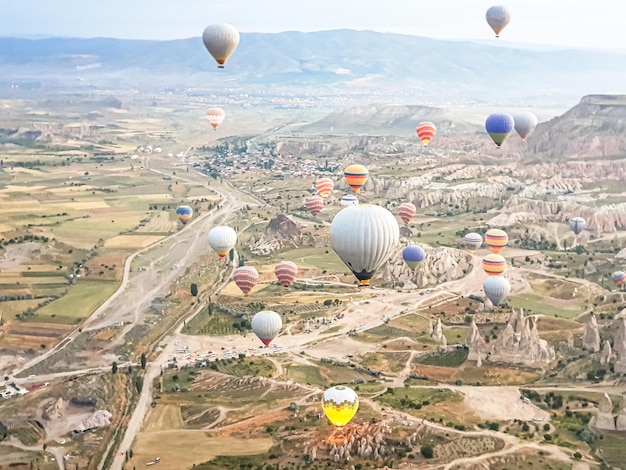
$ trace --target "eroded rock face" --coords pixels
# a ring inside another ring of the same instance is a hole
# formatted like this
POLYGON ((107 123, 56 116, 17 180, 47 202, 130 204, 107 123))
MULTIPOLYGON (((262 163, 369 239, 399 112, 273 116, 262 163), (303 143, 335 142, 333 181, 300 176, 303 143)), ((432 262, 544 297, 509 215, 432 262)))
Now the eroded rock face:
POLYGON ((624 406, 620 411, 616 419, 616 430, 619 431, 626 431, 626 403, 624 403, 624 406))
POLYGON ((264 233, 259 237, 250 241, 250 248, 253 253, 257 255, 265 255, 287 249, 291 249, 305 247, 313 247, 317 245, 315 239, 310 233, 303 234, 297 224, 283 214, 280 214, 269 221, 264 233))
POLYGON ((554 348, 549 346, 547 342, 539 337, 535 316, 525 317, 522 309, 513 312, 506 326, 495 341, 488 344, 482 338, 476 324, 472 321, 469 346, 470 350, 468 359, 477 360, 479 356, 484 357, 486 361, 516 364, 534 365, 552 362, 556 356, 554 348))
POLYGON ((626 318, 622 317, 618 317, 613 326, 616 332, 615 334, 613 348, 617 356, 618 360, 626 360, 626 318))
POLYGON ((598 413, 595 420, 594 425, 597 429, 608 430, 616 430, 616 426, 614 417, 612 413, 613 407, 612 401, 606 392, 601 399, 598 406, 598 413))
POLYGON ((583 349, 594 352, 598 352, 600 349, 600 336, 597 321, 595 315, 591 314, 589 323, 587 323, 583 337, 583 349))
POLYGON ((59 396, 59 398, 47 407, 44 410, 42 414, 42 418, 48 420, 53 420, 58 419, 63 417, 67 406, 67 404, 63 398, 59 396))
POLYGON ((603 344, 603 347, 601 353, 600 362, 603 366, 609 363, 611 359, 612 355, 612 349, 609 341, 605 340, 603 344))

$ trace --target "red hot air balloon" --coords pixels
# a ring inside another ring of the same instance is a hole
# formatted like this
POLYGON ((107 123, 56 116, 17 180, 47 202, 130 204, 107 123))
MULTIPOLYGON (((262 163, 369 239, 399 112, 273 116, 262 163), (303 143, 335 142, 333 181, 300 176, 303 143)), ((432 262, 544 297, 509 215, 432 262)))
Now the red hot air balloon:
POLYGON ((305 201, 305 206, 308 211, 314 216, 315 216, 321 212, 324 206, 324 201, 321 197, 316 195, 316 196, 307 197, 305 201))
POLYGON ((413 217, 416 213, 416 207, 412 203, 406 202, 401 204, 398 208, 398 214, 404 223, 408 225, 413 217))
POLYGON ((427 146, 434 136, 436 132, 436 127, 433 123, 429 122, 422 122, 418 124, 416 130, 417 134, 424 146, 427 146))
POLYGON ((298 269, 296 264, 290 261, 282 261, 275 266, 275 274, 279 282, 286 288, 290 286, 295 279, 298 273, 298 269))

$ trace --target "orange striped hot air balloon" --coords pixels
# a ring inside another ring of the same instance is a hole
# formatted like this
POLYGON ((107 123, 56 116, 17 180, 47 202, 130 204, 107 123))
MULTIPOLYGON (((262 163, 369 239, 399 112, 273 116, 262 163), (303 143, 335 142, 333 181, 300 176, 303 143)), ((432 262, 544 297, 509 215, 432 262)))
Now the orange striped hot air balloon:
POLYGON ((286 288, 288 288, 296 278, 298 271, 297 265, 290 261, 282 261, 275 266, 275 274, 279 282, 286 288))
POLYGON ((358 164, 354 164, 348 166, 344 171, 344 177, 346 182, 352 189, 355 194, 359 192, 368 179, 368 170, 365 166, 358 164))
POLYGON ((329 178, 319 178, 316 183, 316 188, 319 195, 323 198, 327 198, 332 192, 334 188, 334 182, 329 178))
POLYGON ((491 229, 486 232, 485 237, 485 243, 490 249, 494 254, 498 254, 504 246, 505 247, 508 243, 508 237, 507 233, 502 230, 498 229, 491 229))
POLYGON ((422 122, 418 124, 416 130, 417 134, 424 146, 427 146, 434 136, 436 132, 436 127, 433 123, 429 122, 422 122))
POLYGON ((482 261, 482 266, 485 272, 490 276, 497 276, 502 275, 506 268, 506 261, 504 257, 498 254, 489 254, 484 257, 482 261))
POLYGON ((320 213, 323 208, 324 204, 324 200, 319 196, 315 195, 316 196, 311 196, 306 198, 305 202, 305 206, 308 211, 314 216, 320 213))
POLYGON ((257 283, 259 278, 259 274, 257 270, 253 267, 249 266, 242 266, 234 269, 233 279, 235 283, 246 296, 257 283))
POLYGON ((416 207, 412 203, 406 202, 401 204, 398 208, 398 214, 405 224, 408 225, 411 220, 416 213, 416 207))

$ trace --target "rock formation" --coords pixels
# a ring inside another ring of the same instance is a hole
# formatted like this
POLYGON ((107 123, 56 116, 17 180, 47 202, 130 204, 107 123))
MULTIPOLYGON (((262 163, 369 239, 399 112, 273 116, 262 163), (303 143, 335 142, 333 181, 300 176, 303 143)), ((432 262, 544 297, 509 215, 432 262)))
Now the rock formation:
POLYGON ((615 334, 614 338, 613 349, 617 355, 618 359, 626 359, 626 318, 620 316, 613 325, 613 329, 615 330, 615 334))
POLYGON ((598 407, 598 413, 595 420, 594 424, 595 428, 605 430, 616 430, 615 420, 613 414, 613 406, 609 396, 606 392, 600 400, 598 407))
POLYGON ((476 367, 481 367, 482 365, 482 361, 481 356, 479 351, 477 354, 476 367))
POLYGON ((65 410, 67 405, 63 398, 59 396, 59 398, 47 407, 46 407, 42 413, 43 419, 49 420, 53 420, 58 419, 64 416, 65 410))
POLYGON ((312 234, 303 234, 297 224, 283 214, 279 214, 274 218, 270 220, 264 233, 259 237, 250 240, 250 248, 252 252, 257 255, 265 255, 286 249, 290 249, 304 247, 312 247, 316 246, 316 241, 312 234))
POLYGON ((428 334, 430 336, 432 336, 434 331, 434 326, 432 322, 432 319, 429 319, 428 334))
POLYGON ((547 341, 541 339, 538 333, 535 316, 525 317, 522 308, 518 312, 513 311, 505 328, 501 332, 496 340, 488 344, 483 340, 475 323, 472 322, 471 329, 468 360, 476 360, 481 354, 487 361, 517 364, 534 365, 540 363, 551 363, 556 357, 554 348, 549 346, 547 341))
POLYGON ((623 408, 620 411, 617 417, 616 422, 616 430, 619 431, 626 431, 626 400, 623 404, 623 408))
POLYGON ((612 354, 612 349, 609 341, 605 339, 601 353, 600 362, 602 365, 606 365, 610 362, 612 354))
POLYGON ((105 410, 97 410, 82 423, 83 429, 89 429, 97 427, 104 427, 110 425, 111 423, 112 414, 105 410))
POLYGON ((591 314, 589 323, 587 323, 583 337, 583 349, 594 352, 598 352, 600 349, 600 338, 598 326, 597 321, 595 315, 591 314))
POLYGON ((443 337, 442 325, 441 320, 439 317, 431 335, 431 338, 437 342, 441 342, 443 337))
POLYGON ((567 342, 567 346, 570 348, 574 348, 574 341, 575 341, 573 333, 570 331, 568 334, 567 342))

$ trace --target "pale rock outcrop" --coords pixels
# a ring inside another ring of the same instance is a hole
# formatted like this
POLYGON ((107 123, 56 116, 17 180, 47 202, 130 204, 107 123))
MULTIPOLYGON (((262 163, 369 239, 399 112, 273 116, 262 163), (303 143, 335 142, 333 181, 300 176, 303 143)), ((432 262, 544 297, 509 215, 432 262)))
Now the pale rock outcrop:
POLYGON ((573 333, 570 331, 568 334, 567 340, 567 344, 569 348, 574 348, 574 341, 575 341, 573 333))
POLYGON ((595 315, 591 314, 589 323, 587 323, 583 337, 583 349, 594 352, 598 352, 600 349, 600 336, 597 321, 595 315))
POLYGON ((45 408, 42 414, 43 419, 50 420, 55 420, 63 417, 67 406, 67 404, 63 398, 59 396, 58 400, 54 401, 52 404, 45 408))
POLYGON ((104 427, 110 425, 111 423, 112 414, 106 410, 96 410, 93 414, 84 420, 82 424, 83 429, 89 429, 99 427, 104 427))
POLYGON ((613 349, 617 356, 618 360, 626 360, 626 318, 622 317, 618 317, 613 326, 613 329, 615 329, 615 333, 613 345, 613 349))
POLYGON ((443 351, 447 350, 447 339, 444 334, 443 336, 442 334, 441 344, 441 348, 443 351))
POLYGON ((476 367, 481 367, 482 365, 482 361, 481 356, 479 351, 477 354, 476 367))
POLYGON ((626 402, 624 402, 623 407, 620 411, 616 419, 616 430, 619 431, 626 431, 626 402))
POLYGON ((270 220, 263 234, 258 237, 252 238, 249 243, 250 250, 257 255, 265 255, 286 249, 290 249, 304 247, 314 247, 320 243, 325 243, 324 239, 317 241, 311 233, 303 234, 297 224, 283 214, 279 214, 274 218, 270 220))
POLYGON ((602 365, 606 365, 610 362, 612 354, 612 349, 609 341, 605 339, 601 353, 600 362, 602 365))
POLYGON ((605 430, 616 430, 615 420, 612 412, 613 410, 613 406, 609 396, 606 392, 600 400, 598 407, 598 412, 594 424, 595 428, 605 430))
POLYGON ((432 319, 429 319, 428 334, 430 336, 432 336, 434 331, 434 326, 432 322, 432 319))
POLYGON ((470 327, 469 349, 468 360, 477 360, 481 356, 481 352, 485 351, 488 349, 486 344, 473 318, 470 327))
POLYGON ((442 325, 441 320, 439 317, 431 335, 431 338, 437 342, 441 342, 443 337, 442 325))

